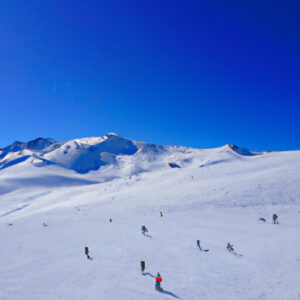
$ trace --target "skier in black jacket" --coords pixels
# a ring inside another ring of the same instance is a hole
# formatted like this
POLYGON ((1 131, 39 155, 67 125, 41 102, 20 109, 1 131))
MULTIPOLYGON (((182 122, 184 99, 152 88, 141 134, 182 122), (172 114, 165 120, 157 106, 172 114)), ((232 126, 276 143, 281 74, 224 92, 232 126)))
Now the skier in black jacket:
POLYGON ((88 259, 90 259, 89 250, 89 248, 87 247, 85 247, 85 255, 86 255, 88 259))
POLYGON ((278 220, 278 216, 275 214, 273 214, 273 223, 275 224, 279 224, 278 220))
POLYGON ((227 248, 229 252, 234 252, 234 250, 233 245, 228 242, 227 244, 227 248))

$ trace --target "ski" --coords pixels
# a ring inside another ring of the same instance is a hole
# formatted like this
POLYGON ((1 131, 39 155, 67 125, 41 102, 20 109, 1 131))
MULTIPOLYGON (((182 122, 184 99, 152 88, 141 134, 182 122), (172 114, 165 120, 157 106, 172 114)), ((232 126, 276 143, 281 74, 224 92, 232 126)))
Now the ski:
POLYGON ((243 255, 235 252, 233 251, 229 251, 229 253, 231 253, 236 256, 238 257, 242 257, 243 255))
POLYGON ((208 249, 200 249, 201 252, 208 252, 210 250, 208 249))

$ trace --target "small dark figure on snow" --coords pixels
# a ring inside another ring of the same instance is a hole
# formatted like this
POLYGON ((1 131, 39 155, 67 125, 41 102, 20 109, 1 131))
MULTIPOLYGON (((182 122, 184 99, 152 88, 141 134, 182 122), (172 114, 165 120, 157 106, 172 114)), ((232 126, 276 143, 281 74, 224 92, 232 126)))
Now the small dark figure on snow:
POLYGON ((234 250, 233 245, 228 242, 227 244, 227 248, 229 252, 234 252, 234 250))
POLYGON ((203 249, 200 244, 200 240, 197 240, 197 245, 200 250, 200 251, 204 252, 208 252, 210 250, 208 249, 203 249))
POLYGON ((163 217, 163 213, 161 212, 160 211, 160 216, 163 217))
POLYGON ((162 279, 160 273, 158 273, 155 280, 156 281, 155 284, 155 289, 158 290, 162 290, 161 285, 162 279))
POLYGON ((145 261, 141 261, 141 266, 142 274, 144 272, 145 268, 145 261))
POLYGON ((279 224, 278 220, 278 216, 275 214, 273 214, 273 223, 275 224, 279 224))
POLYGON ((148 232, 148 231, 145 225, 144 224, 141 228, 143 236, 144 235, 146 235, 144 234, 148 232))
POLYGON ((264 218, 259 218, 260 221, 266 222, 266 219, 264 218))
POLYGON ((200 245, 200 240, 197 240, 197 246, 198 246, 201 251, 202 249, 200 245))
POLYGON ((89 250, 89 248, 87 247, 85 247, 85 255, 86 255, 88 259, 90 259, 89 250))
POLYGON ((109 219, 109 222, 112 222, 112 219, 109 219))

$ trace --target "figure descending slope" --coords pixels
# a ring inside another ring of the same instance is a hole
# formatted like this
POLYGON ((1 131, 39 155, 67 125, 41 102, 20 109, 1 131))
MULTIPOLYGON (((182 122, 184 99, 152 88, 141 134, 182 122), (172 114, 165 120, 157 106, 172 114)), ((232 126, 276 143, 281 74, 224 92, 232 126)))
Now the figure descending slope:
POLYGON ((162 290, 161 285, 162 279, 160 273, 158 273, 155 280, 156 281, 155 284, 155 289, 159 291, 162 291, 163 289, 162 290))
POLYGON ((145 225, 144 225, 141 227, 142 233, 144 236, 148 231, 145 225))
POLYGON ((88 259, 91 259, 89 253, 89 247, 85 247, 85 255, 86 255, 88 259))

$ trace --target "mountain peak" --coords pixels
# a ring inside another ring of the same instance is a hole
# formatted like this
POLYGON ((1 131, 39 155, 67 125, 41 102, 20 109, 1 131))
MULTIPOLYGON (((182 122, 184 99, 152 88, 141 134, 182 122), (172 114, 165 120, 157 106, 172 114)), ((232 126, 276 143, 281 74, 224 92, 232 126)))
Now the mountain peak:
POLYGON ((46 138, 38 137, 37 139, 31 140, 27 142, 23 142, 17 141, 13 142, 12 144, 0 149, 1 150, 6 153, 11 152, 15 152, 20 151, 26 149, 34 151, 38 151, 42 150, 55 143, 57 142, 55 140, 50 138, 46 138))
POLYGON ((44 138, 40 137, 26 143, 26 149, 37 151, 38 149, 38 151, 42 150, 55 143, 56 143, 56 141, 50 138, 44 138))
POLYGON ((119 135, 113 132, 109 132, 111 133, 106 133, 105 137, 106 136, 109 137, 113 136, 120 137, 119 135))
POLYGON ((241 155, 246 156, 251 156, 259 154, 258 152, 253 152, 249 150, 246 148, 241 148, 236 145, 227 144, 226 146, 235 152, 241 155))

